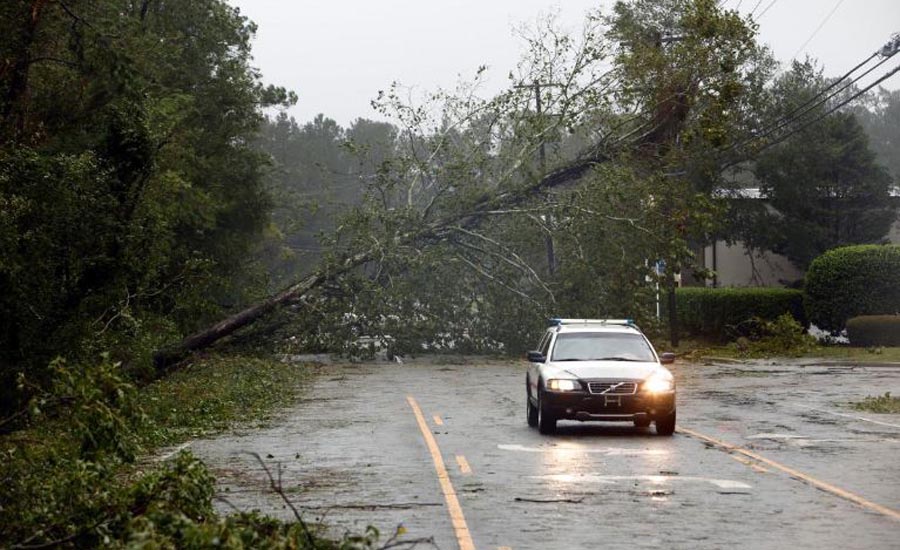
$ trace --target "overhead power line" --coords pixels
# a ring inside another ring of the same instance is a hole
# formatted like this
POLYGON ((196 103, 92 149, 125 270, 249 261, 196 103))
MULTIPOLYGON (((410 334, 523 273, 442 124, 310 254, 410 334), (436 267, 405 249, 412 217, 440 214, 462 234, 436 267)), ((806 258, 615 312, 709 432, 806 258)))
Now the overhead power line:
POLYGON ((826 16, 822 21, 816 28, 810 36, 800 47, 797 51, 792 57, 792 59, 796 58, 806 47, 824 26, 837 10, 844 1, 845 0, 838 0, 830 12, 826 16))
MULTIPOLYGON (((862 61, 839 78, 835 80, 830 84, 815 94, 805 102, 788 113, 783 118, 787 118, 808 105, 832 89, 874 58, 881 53, 877 51, 872 53, 869 57, 862 61)), ((871 70, 865 73, 856 79, 857 80, 868 74, 871 70)))
POLYGON ((850 103, 873 88, 900 71, 900 64, 872 83, 841 102, 814 119, 808 121, 804 124, 773 141, 766 144, 756 151, 757 153, 784 141, 791 136, 803 130, 827 117, 842 107, 850 103))
POLYGON ((778 1, 776 0, 772 0, 760 13, 757 17, 757 20, 762 18, 769 9, 778 1))
POLYGON ((770 128, 736 143, 726 149, 723 153, 741 148, 749 143, 762 139, 795 122, 818 107, 825 105, 828 101, 840 93, 849 88, 883 64, 894 55, 900 52, 900 33, 895 33, 886 44, 832 83, 815 94, 806 101, 779 118, 770 128), (838 89, 824 97, 822 96, 843 82, 859 69, 867 64, 875 57, 879 55, 883 57, 881 61, 860 75, 847 82, 838 89))
POLYGON ((874 58, 878 53, 876 52, 845 75, 831 84, 799 106, 793 109, 778 120, 773 127, 761 134, 749 138, 744 142, 738 146, 748 142, 766 137, 796 121, 817 108, 825 104, 831 99, 852 86, 857 82, 889 60, 890 56, 886 57, 863 73, 846 83, 836 90, 824 97, 821 95, 827 92, 846 79, 851 74, 874 58))
POLYGON ((749 13, 749 16, 752 17, 755 12, 759 7, 762 4, 763 0, 758 0, 757 2, 749 13))

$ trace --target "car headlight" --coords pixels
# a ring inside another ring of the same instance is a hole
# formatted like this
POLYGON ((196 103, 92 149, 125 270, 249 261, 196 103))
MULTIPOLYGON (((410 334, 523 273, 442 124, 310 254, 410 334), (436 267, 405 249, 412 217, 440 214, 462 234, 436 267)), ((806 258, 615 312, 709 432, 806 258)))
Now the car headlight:
POLYGON ((578 391, 582 389, 581 385, 578 381, 569 379, 552 379, 547 382, 548 389, 555 391, 578 391))
POLYGON ((643 390, 652 393, 659 393, 671 391, 674 389, 674 379, 670 376, 655 374, 645 380, 642 386, 643 390))

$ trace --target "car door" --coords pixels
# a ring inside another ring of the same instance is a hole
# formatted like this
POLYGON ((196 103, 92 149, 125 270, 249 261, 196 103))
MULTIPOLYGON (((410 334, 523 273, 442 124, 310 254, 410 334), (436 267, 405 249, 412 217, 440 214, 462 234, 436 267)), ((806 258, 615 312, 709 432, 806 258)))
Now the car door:
MULTIPOLYGON (((531 395, 533 396, 537 395, 537 383, 541 376, 541 367, 544 363, 537 363, 531 362, 529 368, 529 379, 531 386, 531 395)), ((544 334, 537 348, 545 358, 549 352, 551 340, 552 340, 552 332, 548 330, 544 334)))

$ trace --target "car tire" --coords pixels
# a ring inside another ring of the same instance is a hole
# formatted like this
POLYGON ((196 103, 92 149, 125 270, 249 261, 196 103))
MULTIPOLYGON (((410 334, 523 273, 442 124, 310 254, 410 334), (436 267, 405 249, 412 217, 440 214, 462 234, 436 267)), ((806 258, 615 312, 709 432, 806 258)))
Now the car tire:
POLYGON ((526 381, 526 414, 527 422, 528 426, 533 427, 538 426, 538 417, 539 419, 538 409, 532 404, 530 396, 530 389, 526 381))
POLYGON ((555 432, 557 420, 555 416, 547 410, 543 398, 543 390, 541 389, 539 383, 538 394, 538 404, 537 408, 538 414, 538 429, 541 434, 551 434, 555 432))
POLYGON ((641 420, 634 420, 634 426, 638 428, 646 428, 650 426, 651 422, 652 421, 648 418, 641 420))
POLYGON ((672 436, 675 430, 676 420, 676 412, 674 409, 671 413, 655 421, 656 433, 661 436, 672 436))

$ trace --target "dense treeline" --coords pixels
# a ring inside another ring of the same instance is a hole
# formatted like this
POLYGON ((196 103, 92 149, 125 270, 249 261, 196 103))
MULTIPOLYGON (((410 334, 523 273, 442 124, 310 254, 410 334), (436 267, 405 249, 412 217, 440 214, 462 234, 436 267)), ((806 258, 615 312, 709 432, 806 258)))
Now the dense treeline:
POLYGON ((0 376, 4 393, 0 408, 7 411, 16 406, 14 377, 23 372, 34 384, 46 377, 43 368, 56 354, 76 359, 96 356, 100 350, 110 350, 136 368, 145 365, 150 352, 159 345, 220 316, 225 308, 239 305, 262 288, 248 260, 268 219, 270 200, 263 183, 268 159, 253 146, 264 107, 293 102, 293 94, 261 84, 258 72, 250 66, 250 40, 256 27, 222 0, 67 1, 15 0, 0 5, 0 190, 0 376))
POLYGON ((267 190, 272 199, 272 227, 263 257, 272 289, 277 289, 312 271, 323 256, 323 234, 333 233, 343 212, 361 202, 368 182, 375 176, 380 166, 394 154, 398 132, 392 124, 359 118, 346 129, 322 114, 302 125, 283 112, 265 122, 256 145, 271 159, 272 167, 267 179, 267 190))

